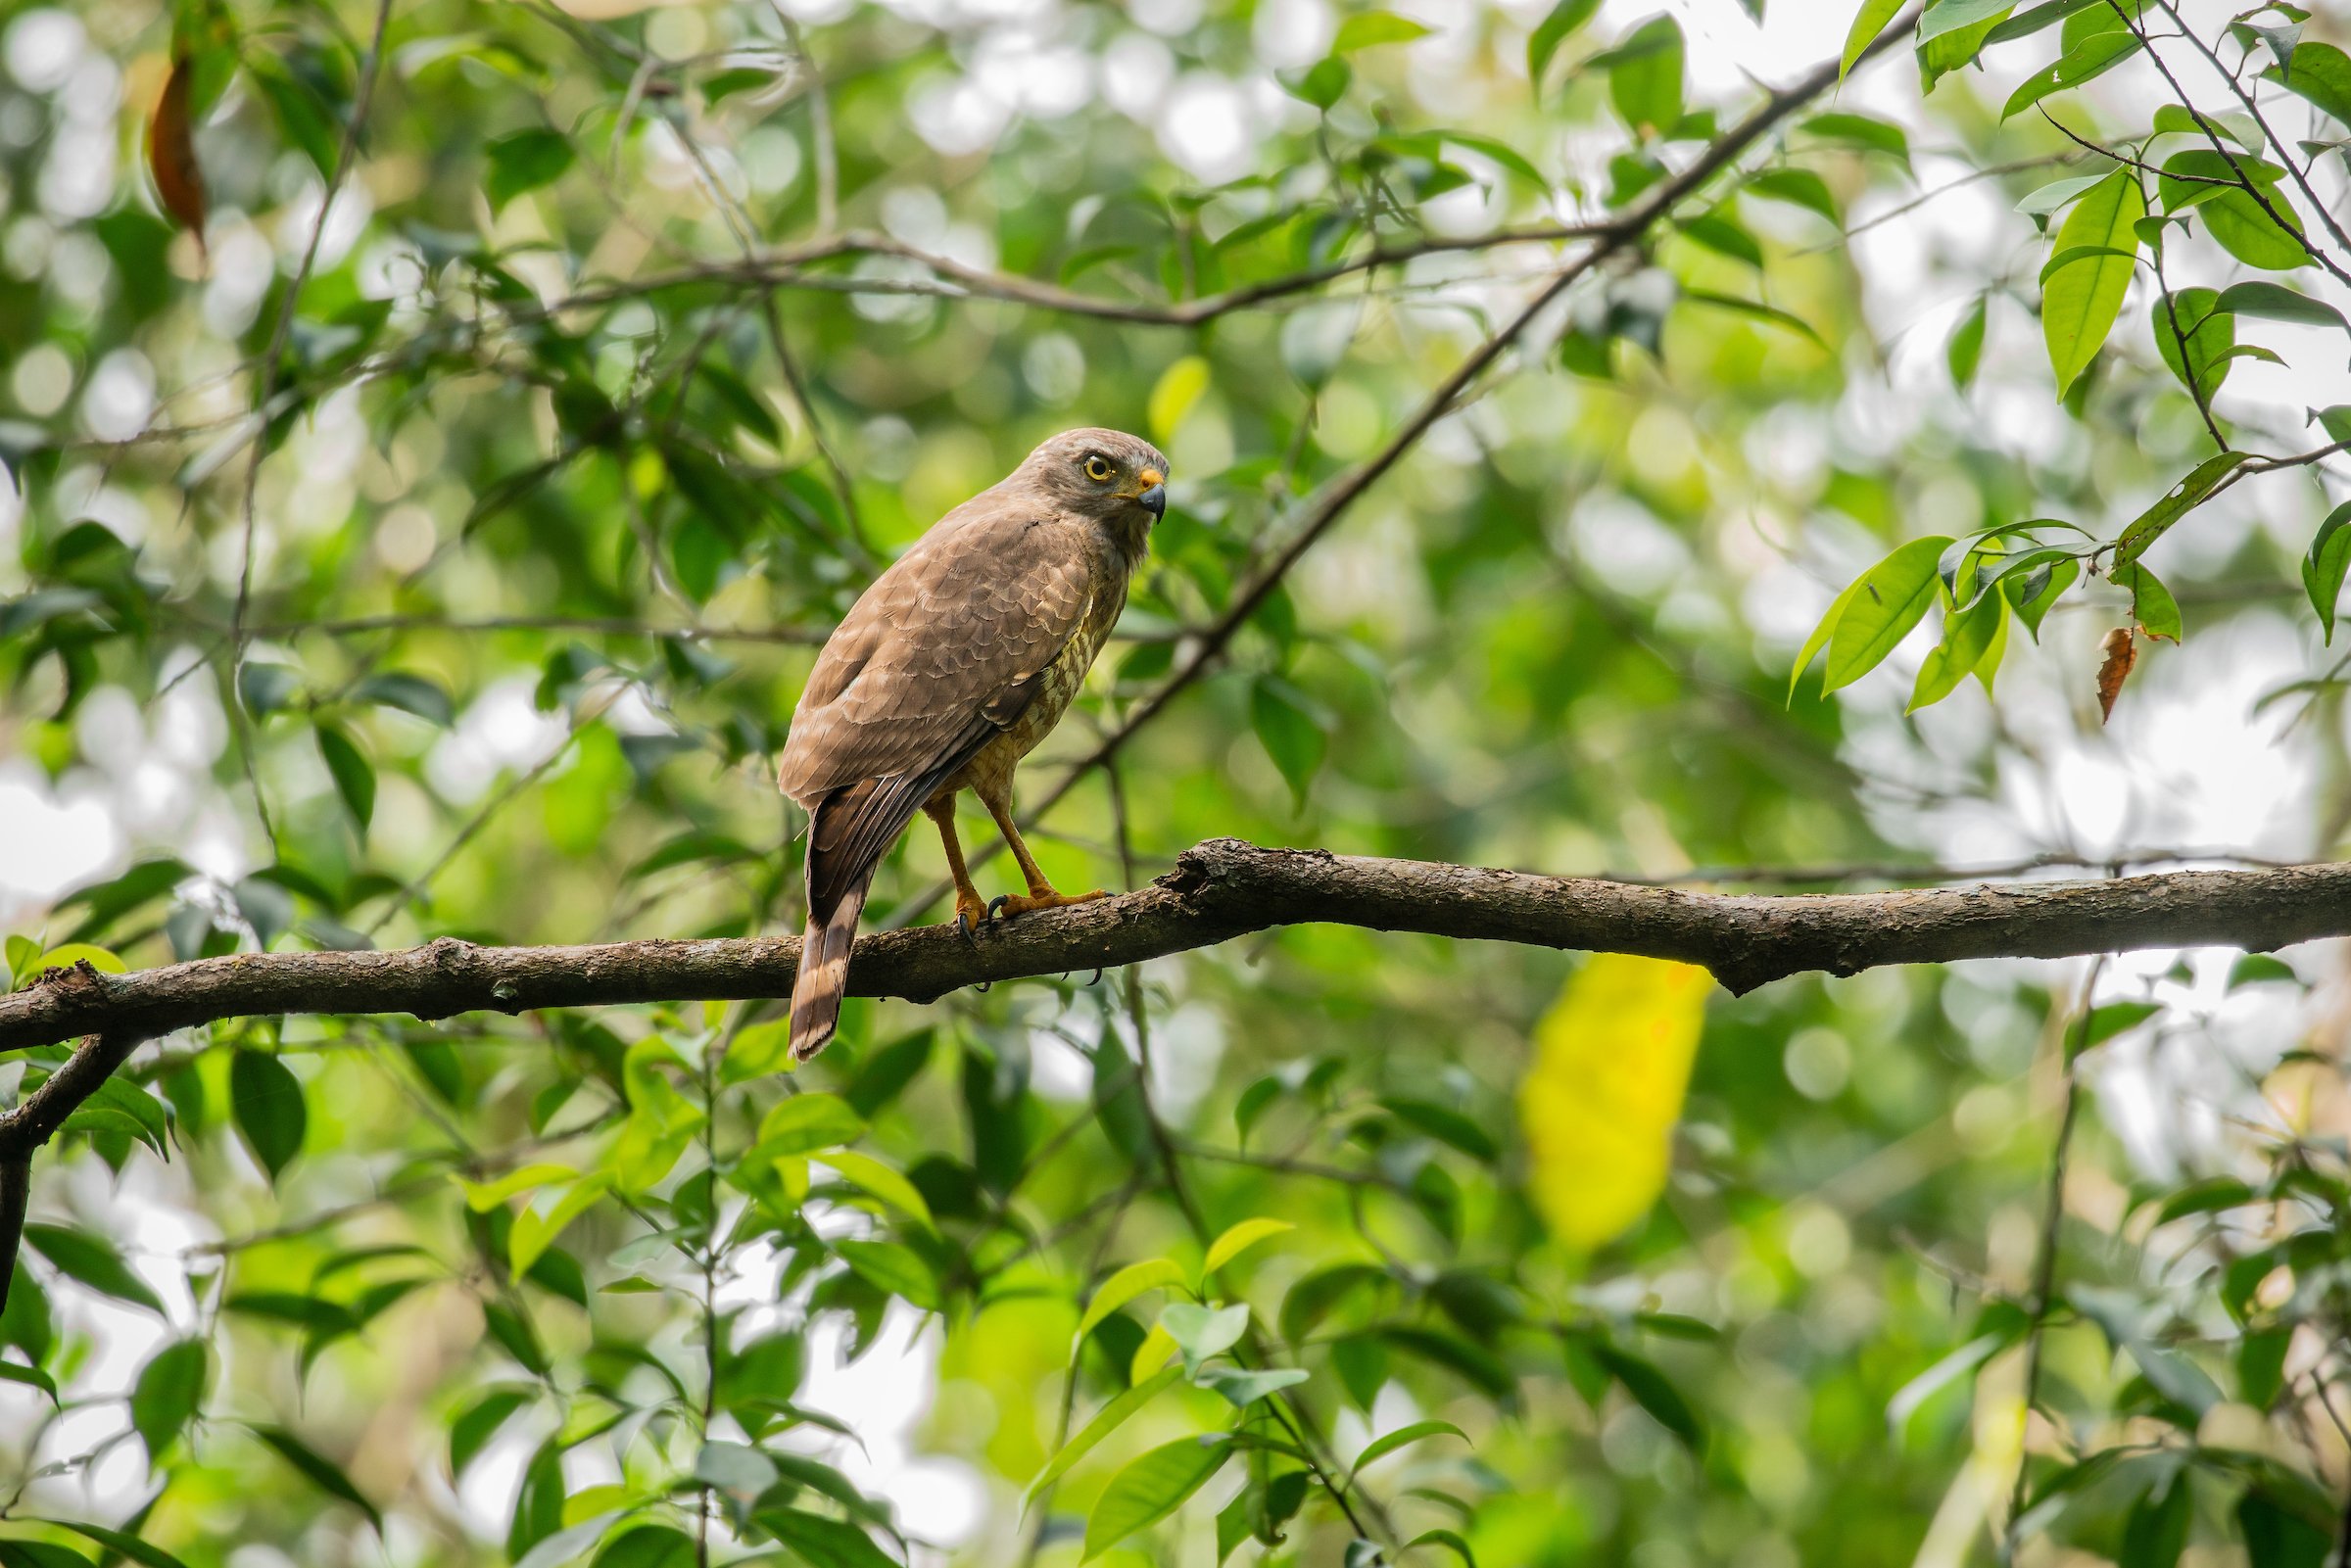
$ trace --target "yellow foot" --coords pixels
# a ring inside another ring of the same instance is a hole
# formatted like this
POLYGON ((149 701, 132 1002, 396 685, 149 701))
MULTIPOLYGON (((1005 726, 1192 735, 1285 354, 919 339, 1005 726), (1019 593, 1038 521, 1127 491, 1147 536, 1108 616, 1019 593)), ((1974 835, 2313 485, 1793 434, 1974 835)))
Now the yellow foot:
POLYGON ((1008 918, 1032 911, 1061 908, 1096 901, 1110 896, 1105 888, 1080 894, 1062 894, 1047 888, 1043 892, 1027 895, 1000 895, 988 905, 988 914, 992 917, 999 914, 1008 918))
POLYGON ((976 930, 990 920, 990 911, 976 889, 958 889, 956 900, 955 927, 967 942, 977 948, 976 930))

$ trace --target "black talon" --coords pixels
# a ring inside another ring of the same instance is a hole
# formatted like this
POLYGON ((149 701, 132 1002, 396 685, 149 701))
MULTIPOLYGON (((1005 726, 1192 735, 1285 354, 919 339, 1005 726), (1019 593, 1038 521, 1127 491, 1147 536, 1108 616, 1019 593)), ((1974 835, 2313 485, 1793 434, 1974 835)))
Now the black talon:
POLYGON ((956 916, 955 923, 958 931, 966 943, 976 952, 979 948, 974 925, 967 911, 959 909, 956 916))
POLYGON ((1094 986, 1100 982, 1105 972, 1103 968, 1097 968, 1093 973, 1089 980, 1083 983, 1088 987, 1094 986))
POLYGON ((999 895, 989 902, 987 909, 987 916, 990 922, 997 920, 1003 907, 1009 902, 1010 895, 999 895))

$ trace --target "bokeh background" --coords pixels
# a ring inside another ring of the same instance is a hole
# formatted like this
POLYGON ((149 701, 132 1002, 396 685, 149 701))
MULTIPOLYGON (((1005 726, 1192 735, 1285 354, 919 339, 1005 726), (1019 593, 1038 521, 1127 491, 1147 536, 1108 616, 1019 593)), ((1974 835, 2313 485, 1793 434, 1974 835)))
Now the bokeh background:
MULTIPOLYGON (((36 1170, 35 1240, 0 1338, 0 1561, 53 1567, 112 1547, 44 1519, 121 1529, 187 1566, 762 1561, 1076 1562, 1110 1478, 1153 1446, 1227 1428, 1346 1463, 1379 1434, 1443 1420, 1335 1498, 1277 1446, 1241 1447, 1194 1497, 1105 1560, 1365 1563, 1364 1549, 1487 1564, 1990 1562, 2319 1563, 2346 1479, 2340 1377, 2347 976, 2340 945, 1885 971, 1706 997, 1685 1103, 1668 1053, 1608 1091, 1622 1011, 1679 1004, 1574 990, 1579 955, 1306 927, 1107 975, 850 1009, 827 1056, 780 1079, 774 1005, 512 1019, 254 1019, 162 1040, 36 1170), (1245 1405, 1204 1387, 1163 1392, 1024 1511, 1024 1492, 1073 1432, 1138 1379, 1137 1348, 1228 1225, 1285 1220, 1202 1288, 1255 1312, 1241 1355, 1306 1380, 1245 1405), (1071 1340, 1089 1284, 1160 1258, 1183 1277, 1071 1340), (1539 1134, 1628 1111, 1672 1156, 1659 1193, 1608 1138, 1539 1134), (774 1140, 809 1093, 860 1140, 840 1166, 774 1140), (2062 1307, 2034 1331, 2035 1276, 2051 1244, 2062 1307)), ((1088 696, 1026 772, 1034 802, 1158 687, 1330 480, 1372 454, 1603 218, 1706 147, 1709 124, 1628 125, 1625 86, 1725 124, 1842 48, 1851 8, 1822 0, 1607 0, 1527 69, 1546 0, 1351 8, 1315 0, 460 3, 318 2, 0 7, 0 918, 17 985, 72 943, 133 967, 254 948, 745 934, 797 927, 797 847, 771 768, 813 645, 888 555, 1059 428, 1120 425, 1170 451, 1175 501, 1088 696), (160 201, 146 147, 179 59, 203 237, 160 201), (1379 245, 1419 254, 1175 324, 1166 312, 1379 245)), ((1936 619, 1851 687, 1789 686, 1797 650, 1842 587, 1902 541, 2048 515, 2109 538, 2212 448, 2135 290, 2102 358, 2061 403, 2036 317, 2049 240, 2020 198, 2109 166, 2067 136, 2141 138, 2163 83, 2144 58, 2004 121, 2007 95, 2054 56, 2053 31, 1932 82, 1900 45, 1777 126, 1683 216, 1579 285, 1303 557, 1208 672, 1058 798, 1030 840, 1062 887, 1139 883, 1204 836, 1779 892, 2340 856, 2351 825, 2341 681, 2296 567, 2344 479, 2324 462, 2244 482, 2178 526, 2153 557, 2183 610, 2101 724, 2093 677, 2127 595, 2087 580, 1945 701, 1905 713, 1936 619)), ((2246 448, 2303 451, 2307 411, 2351 400, 2334 328, 2260 322, 2213 407, 2246 448)), ((938 855, 919 824, 876 885, 876 924, 936 919, 938 855)), ((2321 193, 2341 195, 2340 124, 2243 71, 2312 153, 2321 193)), ((2222 283, 2244 269, 2181 240, 2170 284, 2222 283)), ((2178 41, 2160 46, 2195 94, 2228 85, 2178 41)), ((0 1057, 0 1095, 55 1058, 0 1057)))

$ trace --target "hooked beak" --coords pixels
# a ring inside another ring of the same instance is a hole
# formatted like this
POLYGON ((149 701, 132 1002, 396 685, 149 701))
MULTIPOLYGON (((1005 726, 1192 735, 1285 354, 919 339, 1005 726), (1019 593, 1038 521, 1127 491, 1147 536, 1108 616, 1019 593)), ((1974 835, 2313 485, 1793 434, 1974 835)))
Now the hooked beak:
POLYGON ((1138 476, 1142 487, 1134 499, 1157 519, 1164 518, 1167 499, 1163 475, 1156 469, 1144 468, 1138 476))

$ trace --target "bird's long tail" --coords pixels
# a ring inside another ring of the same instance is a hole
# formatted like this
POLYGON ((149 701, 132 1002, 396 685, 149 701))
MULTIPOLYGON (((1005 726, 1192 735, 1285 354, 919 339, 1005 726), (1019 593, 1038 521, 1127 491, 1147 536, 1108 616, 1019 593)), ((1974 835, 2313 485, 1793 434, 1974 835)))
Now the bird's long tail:
POLYGON ((792 1002, 789 1043, 793 1062, 803 1064, 823 1049, 835 1033, 845 988, 849 959, 872 876, 871 870, 840 896, 821 923, 813 912, 806 927, 792 1002))

